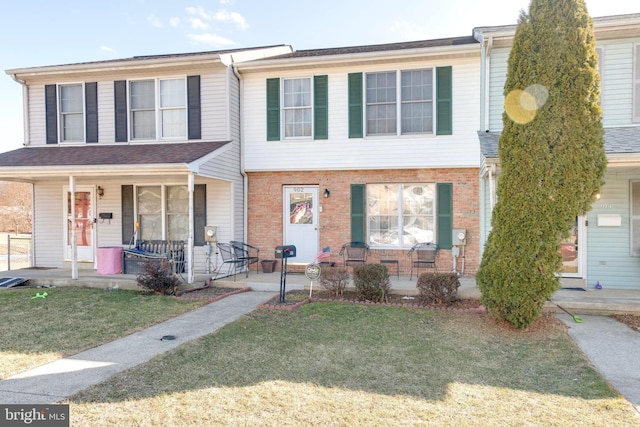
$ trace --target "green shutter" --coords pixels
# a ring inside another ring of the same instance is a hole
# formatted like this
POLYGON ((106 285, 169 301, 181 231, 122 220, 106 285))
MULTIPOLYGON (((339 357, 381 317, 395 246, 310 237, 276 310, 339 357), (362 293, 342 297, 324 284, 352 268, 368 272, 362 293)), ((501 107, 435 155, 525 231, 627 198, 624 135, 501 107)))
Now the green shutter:
POLYGON ((193 198, 194 202, 194 246, 203 246, 205 243, 206 210, 206 184, 195 184, 193 198))
POLYGON ((436 135, 452 135, 452 66, 447 67, 440 67, 436 68, 436 107, 437 111, 436 122, 436 135))
POLYGON ((437 243, 439 248, 444 249, 452 249, 453 205, 452 201, 453 195, 453 183, 439 183, 437 186, 437 243))
POLYGON ((134 208, 133 185, 121 185, 121 214, 122 222, 121 226, 122 236, 122 244, 129 244, 133 240, 132 238, 135 230, 134 225, 135 221, 134 216, 134 208))
POLYGON ((272 78, 267 80, 267 89, 266 87, 267 95, 267 141, 280 141, 280 78, 272 78))
POLYGON ((366 242, 365 237, 365 184, 351 184, 351 241, 356 242, 366 242))
POLYGON ((328 139, 328 76, 323 75, 321 76, 314 76, 314 139, 318 140, 323 139, 328 139))
POLYGON ((349 138, 363 138, 363 77, 362 73, 350 73, 348 76, 348 104, 349 138))

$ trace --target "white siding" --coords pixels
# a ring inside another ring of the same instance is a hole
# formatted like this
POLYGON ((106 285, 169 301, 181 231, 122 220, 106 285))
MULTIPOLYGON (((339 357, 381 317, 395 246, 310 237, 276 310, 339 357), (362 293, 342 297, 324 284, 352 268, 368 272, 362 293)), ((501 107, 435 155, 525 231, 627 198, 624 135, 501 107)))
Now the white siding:
POLYGON ((29 141, 30 145, 46 145, 46 127, 45 94, 45 85, 34 85, 28 88, 29 93, 28 97, 29 107, 29 141))
POLYGON ((34 265, 40 267, 54 267, 59 268, 63 266, 64 251, 63 244, 64 232, 63 232, 65 217, 63 210, 64 203, 62 187, 64 183, 46 182, 34 184, 34 222, 33 226, 34 246, 34 265))
POLYGON ((224 70, 215 74, 201 75, 201 110, 202 140, 216 141, 229 139, 227 123, 228 115, 228 107, 227 103, 228 97, 226 85, 226 76, 224 70))
POLYGON ((393 168, 479 167, 479 150, 476 132, 479 128, 479 84, 479 57, 467 59, 453 60, 443 63, 436 63, 370 66, 357 68, 338 68, 316 69, 307 73, 282 71, 276 74, 251 74, 244 77, 242 108, 243 115, 242 132, 245 148, 245 167, 247 171, 276 170, 368 169, 393 168), (453 66, 453 136, 422 135, 418 136, 348 138, 348 72, 370 72, 438 67, 439 66, 453 66), (266 78, 308 77, 328 74, 329 122, 329 140, 275 141, 266 141, 266 78))
POLYGON ((100 81, 98 85, 98 142, 111 143, 115 141, 115 121, 114 98, 114 81, 100 81))

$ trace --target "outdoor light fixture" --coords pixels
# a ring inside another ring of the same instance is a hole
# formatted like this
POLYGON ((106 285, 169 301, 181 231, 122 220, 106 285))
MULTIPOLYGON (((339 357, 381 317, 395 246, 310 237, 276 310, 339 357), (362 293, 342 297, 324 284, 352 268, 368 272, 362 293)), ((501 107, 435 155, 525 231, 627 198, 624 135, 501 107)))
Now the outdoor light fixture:
POLYGON ((104 195, 104 188, 100 186, 98 186, 97 189, 97 193, 101 200, 104 195))
POLYGON ((325 198, 329 198, 330 196, 330 190, 327 188, 325 188, 324 192, 324 196, 325 198))

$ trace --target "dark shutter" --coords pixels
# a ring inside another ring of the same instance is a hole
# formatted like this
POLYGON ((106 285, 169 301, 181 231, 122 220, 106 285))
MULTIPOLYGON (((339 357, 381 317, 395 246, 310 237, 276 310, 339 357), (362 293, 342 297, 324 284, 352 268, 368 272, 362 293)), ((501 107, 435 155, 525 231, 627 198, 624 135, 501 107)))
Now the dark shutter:
POLYGON ((195 76, 187 76, 187 88, 188 120, 188 139, 201 139, 201 112, 200 79, 200 75, 195 76))
POLYGON ((90 82, 85 84, 85 95, 86 125, 86 143, 98 143, 98 121, 97 88, 97 82, 90 82))
POLYGON ((280 78, 267 79, 266 85, 267 97, 267 141, 279 141, 280 139, 280 78))
POLYGON ((437 186, 437 243, 440 249, 452 249, 452 233, 453 205, 452 201, 453 195, 453 183, 439 183, 437 186))
POLYGON ((363 77, 362 73, 350 73, 348 76, 348 114, 349 138, 363 138, 363 77))
POLYGON ((135 229, 134 206, 133 185, 123 185, 121 188, 121 204, 122 226, 122 244, 129 244, 132 240, 135 229))
POLYGON ((127 134, 127 82, 123 80, 114 82, 115 131, 115 142, 127 142, 128 139, 127 134))
POLYGON ((440 67, 436 68, 436 107, 437 111, 436 122, 436 135, 452 135, 452 66, 447 67, 440 67))
POLYGON ((206 211, 206 184, 196 184, 194 187, 194 193, 193 197, 194 203, 194 246, 203 246, 205 242, 206 211))
POLYGON ((365 237, 365 184, 351 184, 351 200, 350 204, 351 216, 351 242, 366 242, 365 237))
POLYGON ((58 144, 57 117, 57 88, 55 84, 45 86, 45 103, 46 125, 46 144, 58 144))
POLYGON ((321 76, 314 76, 314 139, 318 140, 323 139, 328 139, 328 76, 323 75, 321 76))

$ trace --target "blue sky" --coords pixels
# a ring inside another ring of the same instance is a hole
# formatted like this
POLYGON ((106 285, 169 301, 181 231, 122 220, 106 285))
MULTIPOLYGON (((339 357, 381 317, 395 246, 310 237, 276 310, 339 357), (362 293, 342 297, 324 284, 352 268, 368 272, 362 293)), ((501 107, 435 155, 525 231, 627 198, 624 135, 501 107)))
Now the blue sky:
MULTIPOLYGON (((470 35, 474 27, 516 24, 520 9, 528 9, 529 0, 446 0, 399 0, 393 1, 371 0, 327 0, 319 1, 297 0, 68 0, 20 0, 3 3, 0 19, 0 128, 2 132, 0 152, 21 148, 23 140, 22 94, 20 85, 3 72, 8 69, 123 58, 139 55, 165 54, 284 44, 290 44, 295 49, 347 46, 470 35)), ((591 17, 640 12, 640 7, 630 0, 586 0, 591 17)))

